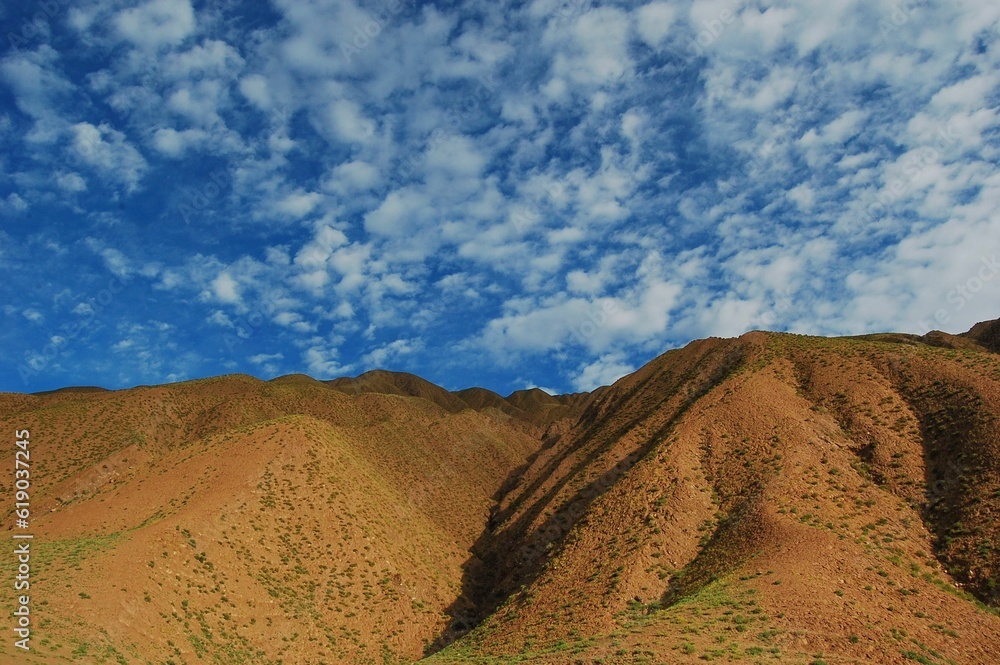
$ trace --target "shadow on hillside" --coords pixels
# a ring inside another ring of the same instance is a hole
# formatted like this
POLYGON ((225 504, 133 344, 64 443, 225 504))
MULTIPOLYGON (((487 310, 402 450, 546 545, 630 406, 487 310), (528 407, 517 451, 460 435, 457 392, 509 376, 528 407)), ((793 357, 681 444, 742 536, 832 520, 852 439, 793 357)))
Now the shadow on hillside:
MULTIPOLYGON (((745 349, 738 347, 721 352, 716 365, 705 372, 704 360, 716 355, 713 350, 695 362, 689 371, 673 378, 672 390, 662 392, 664 399, 650 408, 660 408, 674 396, 678 397, 674 411, 661 428, 607 470, 580 489, 533 532, 529 533, 530 526, 572 480, 615 445, 619 439, 642 422, 650 412, 645 408, 632 418, 608 431, 602 432, 606 414, 616 412, 619 406, 629 403, 651 386, 662 382, 663 377, 654 374, 608 404, 601 400, 590 405, 571 429, 583 430, 580 441, 592 442, 600 436, 600 441, 547 491, 498 535, 497 528, 508 520, 570 456, 580 449, 565 447, 548 461, 533 481, 506 510, 493 512, 487 525, 471 549, 472 556, 463 564, 462 592, 445 611, 450 618, 448 627, 427 647, 426 656, 435 653, 462 637, 491 615, 518 589, 537 580, 547 557, 594 501, 614 485, 625 473, 666 439, 678 421, 697 400, 728 378, 745 360, 745 349)), ((525 474, 541 455, 557 444, 561 437, 549 440, 520 467, 511 473, 493 497, 495 505, 517 487, 525 474)))

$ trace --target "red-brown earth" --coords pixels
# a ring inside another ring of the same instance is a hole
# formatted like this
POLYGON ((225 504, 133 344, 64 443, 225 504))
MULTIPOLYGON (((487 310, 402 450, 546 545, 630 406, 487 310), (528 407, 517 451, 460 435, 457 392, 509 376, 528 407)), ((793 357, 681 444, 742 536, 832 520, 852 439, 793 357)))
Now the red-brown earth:
MULTIPOLYGON (((0 421, 7 432, 30 428, 32 463, 32 651, 15 654, 12 637, 0 643, 0 662, 169 663, 403 663, 427 657, 427 663, 676 663, 712 660, 771 663, 989 663, 1000 653, 1000 427, 1000 360, 996 322, 985 322, 963 336, 887 334, 835 339, 755 332, 733 339, 708 339, 666 353, 628 377, 590 394, 552 396, 535 389, 504 397, 480 388, 450 392, 412 375, 381 371, 325 383, 298 374, 266 382, 240 375, 120 391, 66 390, 34 395, 0 394, 0 421)), ((14 461, 11 453, 0 487, 11 497, 14 461)), ((3 573, 12 581, 15 559, 6 552, 3 573)), ((4 603, 13 609, 13 584, 4 584, 4 603)), ((13 528, 12 501, 4 523, 13 528)))

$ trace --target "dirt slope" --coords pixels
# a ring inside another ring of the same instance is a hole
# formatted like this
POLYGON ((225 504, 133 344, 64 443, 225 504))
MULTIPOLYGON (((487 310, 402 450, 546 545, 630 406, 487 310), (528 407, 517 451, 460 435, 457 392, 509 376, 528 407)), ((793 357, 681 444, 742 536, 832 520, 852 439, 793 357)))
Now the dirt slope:
MULTIPOLYGON (((299 374, 264 382, 241 375, 125 391, 61 391, 37 395, 0 395, 0 421, 7 430, 32 428, 35 555, 32 593, 39 640, 27 662, 148 663, 405 663, 429 655, 427 663, 678 663, 714 660, 771 663, 988 663, 1000 652, 1000 426, 1000 356, 989 349, 992 327, 982 324, 963 336, 891 334, 832 339, 754 332, 737 339, 704 339, 660 356, 635 373, 591 394, 552 396, 540 390, 519 391, 506 398, 478 388, 452 393, 411 375, 382 372, 326 383, 299 374)), ((8 641, 0 643, 0 662, 14 661, 8 641)))
MULTIPOLYGON (((376 394, 345 395, 305 376, 265 383, 242 375, 176 385, 105 393, 63 393, 4 399, 3 429, 31 428, 35 565, 32 600, 39 623, 31 662, 322 663, 402 662, 416 660, 450 621, 447 610, 456 596, 473 541, 480 534, 499 483, 537 447, 537 441, 492 415, 468 410, 453 414, 424 399, 376 394)), ((0 662, 11 662, 12 644, 0 642, 0 662)), ((4 585, 4 602, 11 607, 10 585, 4 585)))
POLYGON ((1000 485, 1000 357, 982 350, 947 349, 907 340, 829 339, 750 333, 736 340, 704 340, 664 355, 594 399, 577 424, 538 456, 501 501, 491 530, 478 542, 480 556, 496 573, 467 586, 485 622, 428 662, 698 662, 715 659, 812 663, 990 663, 1000 651, 1000 618, 978 601, 998 604, 1000 485))

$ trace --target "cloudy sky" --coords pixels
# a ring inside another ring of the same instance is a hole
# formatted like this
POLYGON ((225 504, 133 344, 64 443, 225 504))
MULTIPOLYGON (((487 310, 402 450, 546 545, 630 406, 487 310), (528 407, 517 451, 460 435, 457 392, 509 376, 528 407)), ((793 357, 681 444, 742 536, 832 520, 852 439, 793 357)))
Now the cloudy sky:
POLYGON ((866 0, 592 2, 588 0, 424 2, 398 0, 30 1, 0 4, 0 235, 0 390, 34 391, 78 384, 124 387, 237 372, 268 378, 297 371, 325 379, 379 367, 414 372, 451 389, 480 384, 503 393, 535 385, 560 392, 593 389, 694 338, 766 329, 815 334, 854 334, 884 330, 957 332, 1000 315, 1000 4, 993 0, 947 2, 866 0))

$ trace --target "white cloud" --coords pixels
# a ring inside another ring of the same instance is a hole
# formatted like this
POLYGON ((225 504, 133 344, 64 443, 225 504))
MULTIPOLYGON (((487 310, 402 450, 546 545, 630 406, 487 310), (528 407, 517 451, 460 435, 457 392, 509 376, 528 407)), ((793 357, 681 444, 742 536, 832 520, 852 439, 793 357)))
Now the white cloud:
POLYGON ((843 143, 857 134, 861 125, 867 117, 866 112, 859 110, 851 110, 842 114, 836 119, 825 126, 820 133, 824 142, 829 143, 843 143))
POLYGON ((169 96, 166 101, 166 107, 192 123, 204 128, 208 128, 223 124, 219 115, 219 107, 225 103, 226 88, 221 81, 214 79, 205 79, 198 81, 184 83, 169 96))
POLYGON ((156 149, 167 156, 174 158, 182 157, 189 148, 203 143, 208 136, 206 132, 198 129, 190 129, 179 131, 172 128, 161 128, 154 133, 153 144, 156 149))
POLYGON ((257 365, 265 376, 275 376, 281 371, 279 361, 284 360, 284 355, 281 353, 266 354, 262 353, 251 356, 247 359, 252 365, 257 365))
POLYGON ((362 361, 364 366, 374 368, 386 368, 392 363, 402 357, 413 353, 417 350, 419 345, 411 340, 400 339, 389 343, 375 349, 364 355, 362 361))
POLYGON ((333 254, 334 250, 347 244, 347 237, 342 231, 326 224, 319 224, 317 228, 313 240, 302 247, 296 255, 294 261, 297 266, 307 269, 312 269, 325 266, 333 254))
POLYGON ((788 25, 797 18, 797 9, 789 7, 770 6, 762 11, 748 7, 741 12, 740 19, 743 28, 746 32, 757 36, 764 51, 769 52, 781 43, 786 37, 790 37, 788 25))
POLYGON ((273 99, 271 93, 270 84, 267 78, 260 74, 249 74, 239 81, 239 86, 240 92, 251 102, 261 110, 268 111, 273 107, 273 99))
POLYGON ((59 54, 48 45, 41 45, 37 50, 24 52, 16 51, 0 61, 0 79, 12 89, 16 105, 21 112, 34 119, 34 127, 26 138, 32 142, 42 144, 54 143, 64 130, 67 123, 60 111, 62 99, 76 88, 58 69, 59 54))
POLYGON ((33 323, 41 323, 44 319, 44 315, 36 309, 29 309, 22 310, 22 316, 29 321, 33 323))
POLYGON ((668 2, 656 1, 642 6, 635 11, 636 30, 644 42, 651 47, 655 48, 660 46, 669 34, 677 16, 676 8, 668 2))
POLYGON ((212 289, 212 293, 216 299, 224 303, 232 304, 240 302, 239 286, 235 279, 227 272, 222 272, 213 281, 211 285, 212 289))
POLYGON ((330 103, 327 108, 325 117, 320 120, 321 127, 329 130, 336 139, 346 143, 361 143, 366 142, 374 136, 376 126, 374 122, 366 117, 361 108, 355 101, 340 99, 330 103))
POLYGON ((189 0, 150 0, 140 6, 123 10, 114 17, 113 23, 119 35, 141 49, 157 50, 162 47, 178 44, 193 33, 196 25, 194 11, 189 0))
POLYGON ((379 236, 400 238, 409 236, 426 218, 425 216, 431 204, 426 196, 414 189, 405 189, 390 192, 376 209, 366 215, 364 222, 365 230, 372 234, 379 236))
POLYGON ((107 178, 125 184, 129 191, 135 190, 148 168, 146 161, 136 148, 129 143, 123 133, 105 124, 95 126, 85 121, 72 126, 73 137, 71 144, 72 156, 93 167, 107 178))
POLYGON ((807 183, 802 183, 788 191, 787 195, 789 199, 795 203, 802 211, 807 212, 812 209, 815 202, 815 192, 807 183))
POLYGON ((361 160, 354 160, 343 163, 334 168, 324 183, 325 190, 344 195, 353 193, 373 190, 382 182, 381 171, 371 163, 361 160))
POLYGON ((119 278, 129 278, 136 273, 132 263, 124 253, 117 249, 112 247, 108 247, 101 241, 93 237, 89 237, 84 240, 86 246, 92 251, 101 257, 107 270, 119 278))
MULTIPOLYGON (((571 23, 568 30, 561 24, 552 24, 546 34, 546 41, 556 47, 552 69, 553 81, 567 81, 588 86, 614 83, 630 74, 633 66, 628 50, 628 40, 630 29, 628 16, 615 7, 600 7, 583 13, 571 23)), ((554 90, 553 94, 562 96, 560 92, 554 90)))
POLYGON ((446 178, 475 178, 480 176, 488 161, 469 137, 452 135, 445 135, 436 138, 426 155, 426 167, 435 176, 440 175, 446 178))
POLYGON ((301 218, 311 213, 323 200, 323 196, 316 192, 308 192, 302 189, 299 189, 290 193, 275 203, 274 209, 278 214, 292 218, 301 218))
POLYGON ((28 209, 29 207, 28 203, 16 192, 11 192, 6 198, 2 203, 3 203, 5 207, 9 207, 13 212, 22 212, 28 209))
POLYGON ((223 328, 231 328, 235 326, 229 316, 220 310, 215 310, 207 319, 208 322, 223 328))
POLYGON ((506 302, 507 313, 489 323, 480 338, 483 345, 497 353, 524 351, 535 352, 545 349, 556 349, 571 345, 584 347, 593 353, 604 352, 619 344, 634 344, 647 342, 666 332, 672 310, 678 302, 682 289, 679 284, 665 281, 654 274, 647 274, 641 283, 621 297, 602 297, 589 300, 578 297, 569 298, 556 296, 537 303, 524 298, 506 302))
POLYGON ((72 172, 61 172, 56 174, 56 182, 60 188, 69 193, 77 193, 87 190, 87 182, 78 173, 72 172))
POLYGON ((572 379, 572 386, 577 391, 592 391, 598 387, 611 384, 623 377, 635 371, 636 367, 627 361, 623 353, 610 353, 600 356, 595 360, 580 367, 577 373, 572 379))
POLYGON ((320 380, 336 378, 347 375, 354 369, 354 364, 340 364, 339 359, 339 353, 336 347, 321 340, 314 340, 313 345, 303 353, 303 359, 311 376, 320 380))
POLYGON ((277 360, 285 359, 283 353, 275 353, 273 354, 259 354, 249 357, 248 359, 252 364, 261 365, 277 360))
POLYGON ((167 57, 163 67, 165 75, 176 80, 187 80, 201 78, 211 78, 222 79, 233 78, 235 73, 242 69, 244 61, 236 49, 223 41, 214 39, 209 39, 185 51, 172 53, 167 57))

